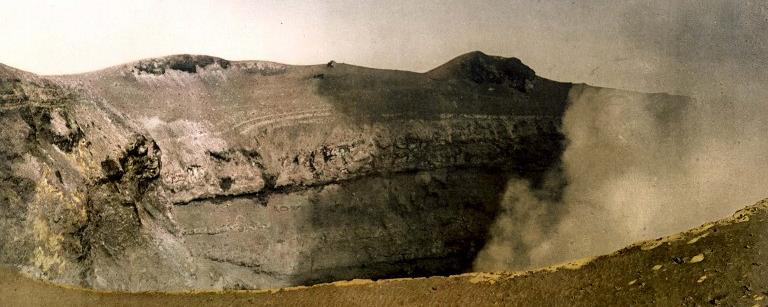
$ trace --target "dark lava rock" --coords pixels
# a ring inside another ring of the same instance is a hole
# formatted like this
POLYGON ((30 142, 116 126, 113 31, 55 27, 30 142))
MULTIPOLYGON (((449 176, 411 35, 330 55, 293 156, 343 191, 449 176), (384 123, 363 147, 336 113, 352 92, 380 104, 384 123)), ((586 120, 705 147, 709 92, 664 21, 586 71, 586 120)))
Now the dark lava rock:
POLYGON ((212 64, 216 64, 223 69, 227 69, 231 65, 229 61, 219 58, 201 55, 191 55, 185 54, 183 55, 174 55, 166 57, 140 61, 133 67, 140 73, 147 73, 157 75, 162 75, 169 69, 191 73, 197 73, 197 68, 204 68, 212 64))

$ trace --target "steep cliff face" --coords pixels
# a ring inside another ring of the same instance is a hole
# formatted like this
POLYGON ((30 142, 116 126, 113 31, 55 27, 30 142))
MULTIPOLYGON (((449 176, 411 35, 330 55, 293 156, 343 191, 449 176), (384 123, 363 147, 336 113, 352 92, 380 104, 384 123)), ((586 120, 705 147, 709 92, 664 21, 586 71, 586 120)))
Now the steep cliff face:
POLYGON ((232 62, 214 57, 185 55, 146 60, 81 75, 41 77, 0 66, 1 163, 0 168, 0 261, 47 280, 125 291, 218 288, 261 288, 315 283, 340 279, 450 274, 466 271, 484 243, 508 179, 522 177, 536 183, 557 169, 564 142, 559 127, 571 85, 540 78, 518 60, 471 53, 426 74, 371 69, 347 65, 291 66, 268 62, 232 62))

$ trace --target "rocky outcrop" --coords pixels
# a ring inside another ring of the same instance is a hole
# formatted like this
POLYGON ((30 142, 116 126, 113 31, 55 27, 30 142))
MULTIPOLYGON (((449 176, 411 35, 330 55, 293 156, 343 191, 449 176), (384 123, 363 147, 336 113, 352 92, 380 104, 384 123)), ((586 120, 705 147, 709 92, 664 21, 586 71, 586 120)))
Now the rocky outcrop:
POLYGON ((508 180, 522 177, 536 184, 557 170, 564 141, 559 129, 571 85, 540 78, 518 60, 471 53, 426 74, 369 69, 346 64, 295 66, 266 62, 231 62, 213 57, 184 55, 145 60, 86 74, 45 78, 1 67, 0 194, 0 262, 14 265, 39 278, 89 287, 135 291, 222 288, 259 288, 307 284, 349 278, 373 278, 461 273, 469 268, 477 251, 482 247, 508 180))
POLYGON ((214 64, 223 69, 229 68, 230 62, 223 59, 209 56, 195 55, 186 55, 176 55, 163 58, 145 60, 141 61, 134 65, 134 72, 139 74, 146 73, 157 75, 165 74, 166 70, 175 70, 190 73, 196 73, 199 68, 203 68, 214 64))

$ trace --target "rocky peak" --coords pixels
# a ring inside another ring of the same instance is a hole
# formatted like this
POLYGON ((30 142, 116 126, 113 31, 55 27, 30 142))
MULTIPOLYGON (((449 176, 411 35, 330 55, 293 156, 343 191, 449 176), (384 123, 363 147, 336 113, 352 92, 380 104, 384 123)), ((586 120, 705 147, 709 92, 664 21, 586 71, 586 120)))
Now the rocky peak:
POLYGON ((510 57, 491 56, 479 51, 474 51, 457 57, 450 61, 426 73, 432 78, 441 80, 452 79, 459 79, 468 80, 478 84, 490 83, 491 84, 502 84, 516 89, 522 92, 527 92, 530 85, 536 77, 535 71, 523 63, 518 58, 510 57))

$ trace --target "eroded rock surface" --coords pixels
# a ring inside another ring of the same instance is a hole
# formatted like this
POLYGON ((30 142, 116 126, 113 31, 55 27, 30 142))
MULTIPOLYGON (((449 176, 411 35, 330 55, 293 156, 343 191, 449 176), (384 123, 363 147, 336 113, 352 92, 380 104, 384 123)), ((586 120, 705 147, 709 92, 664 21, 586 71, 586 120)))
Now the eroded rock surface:
POLYGON ((268 62, 232 62, 213 57, 183 55, 146 60, 81 75, 42 77, 0 66, 0 156, 0 207, 0 261, 43 279, 89 287, 135 291, 223 288, 261 288, 306 284, 350 278, 373 278, 461 273, 469 268, 496 215, 507 179, 521 177, 538 184, 546 174, 557 173, 564 141, 559 129, 571 85, 542 79, 518 60, 468 53, 427 74, 371 69, 338 63, 332 66, 291 66, 268 62))

